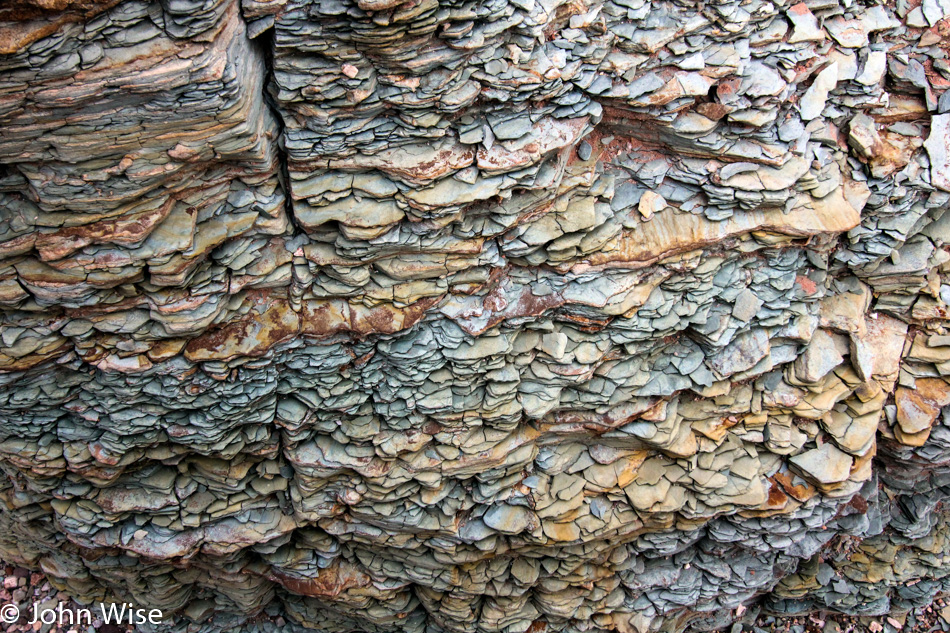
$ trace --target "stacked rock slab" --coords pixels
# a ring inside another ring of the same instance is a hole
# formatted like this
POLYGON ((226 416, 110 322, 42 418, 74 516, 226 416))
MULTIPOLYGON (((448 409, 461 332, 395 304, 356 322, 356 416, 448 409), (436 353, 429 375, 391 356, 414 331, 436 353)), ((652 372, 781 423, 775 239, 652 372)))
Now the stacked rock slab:
POLYGON ((0 558, 45 571, 53 585, 82 601, 121 600, 164 611, 169 620, 155 630, 505 633, 712 630, 755 606, 783 614, 818 609, 877 615, 923 605, 950 588, 950 361, 950 2, 838 0, 716 2, 625 0, 25 0, 0 14, 0 558))

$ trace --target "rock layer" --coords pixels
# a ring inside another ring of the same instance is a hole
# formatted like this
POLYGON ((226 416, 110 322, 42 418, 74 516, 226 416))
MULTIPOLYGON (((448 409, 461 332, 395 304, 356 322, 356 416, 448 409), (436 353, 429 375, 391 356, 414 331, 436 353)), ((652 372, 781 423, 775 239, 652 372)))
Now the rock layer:
POLYGON ((165 611, 172 631, 269 630, 256 616, 283 616, 292 631, 637 632, 713 629, 753 604, 783 614, 825 609, 872 615, 923 604, 950 587, 945 501, 950 491, 950 341, 946 330, 950 184, 950 6, 940 2, 759 1, 704 4, 686 0, 484 0, 134 0, 37 2, 0 12, 0 556, 45 571, 56 586, 83 601, 124 600, 165 611))

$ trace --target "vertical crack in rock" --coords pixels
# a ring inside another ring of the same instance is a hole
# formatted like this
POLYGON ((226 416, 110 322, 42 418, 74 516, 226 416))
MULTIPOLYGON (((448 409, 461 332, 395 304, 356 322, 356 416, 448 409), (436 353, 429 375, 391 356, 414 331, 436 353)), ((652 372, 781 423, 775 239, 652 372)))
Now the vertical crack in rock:
POLYGON ((950 588, 950 335, 946 330, 950 297, 950 3, 846 1, 550 0, 25 0, 0 10, 0 558, 45 572, 54 586, 82 601, 120 600, 162 610, 169 619, 155 631, 318 631, 487 633, 704 631, 731 624, 742 612, 879 614, 925 605, 950 588))

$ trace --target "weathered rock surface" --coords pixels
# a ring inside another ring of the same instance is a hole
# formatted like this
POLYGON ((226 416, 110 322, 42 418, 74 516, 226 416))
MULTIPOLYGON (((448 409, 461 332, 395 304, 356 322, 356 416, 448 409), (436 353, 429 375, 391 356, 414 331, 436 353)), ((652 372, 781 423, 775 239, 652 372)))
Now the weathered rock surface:
POLYGON ((31 0, 0 14, 0 556, 45 572, 56 586, 83 601, 119 598, 166 612, 168 631, 271 630, 254 620, 262 611, 288 620, 287 631, 608 632, 707 630, 730 623, 742 605, 791 614, 822 608, 869 615, 925 604, 950 587, 950 538, 944 501, 950 496, 950 145, 950 22, 946 2, 595 0, 573 2, 417 0, 31 0))

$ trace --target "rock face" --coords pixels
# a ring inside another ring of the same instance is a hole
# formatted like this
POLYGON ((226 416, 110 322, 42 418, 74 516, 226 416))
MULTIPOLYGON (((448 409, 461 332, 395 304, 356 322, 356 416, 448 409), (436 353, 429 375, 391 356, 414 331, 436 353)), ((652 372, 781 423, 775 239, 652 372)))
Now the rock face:
POLYGON ((0 11, 0 556, 46 572, 56 586, 83 601, 127 600, 169 615, 164 631, 272 630, 256 616, 284 618, 290 631, 505 633, 709 630, 730 623, 741 605, 790 614, 822 609, 871 615, 923 605, 950 585, 950 380, 950 75, 948 2, 608 0, 27 0, 0 11))

